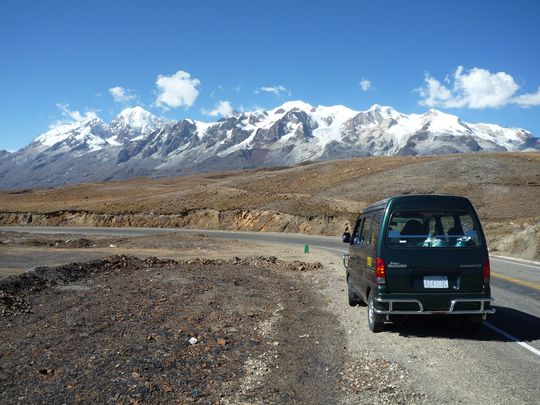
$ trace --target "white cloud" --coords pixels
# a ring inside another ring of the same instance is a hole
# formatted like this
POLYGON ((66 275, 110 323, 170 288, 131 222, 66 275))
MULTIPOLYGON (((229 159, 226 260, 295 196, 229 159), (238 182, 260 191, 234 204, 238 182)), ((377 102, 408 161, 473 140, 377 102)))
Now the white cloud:
POLYGON ((191 78, 190 74, 184 71, 179 71, 171 76, 159 75, 156 81, 157 91, 157 98, 155 102, 156 105, 165 109, 181 107, 189 108, 193 105, 199 93, 197 88, 200 84, 199 79, 191 78))
POLYGON ((473 68, 467 73, 463 73, 463 67, 459 66, 455 73, 455 77, 454 90, 462 94, 461 100, 458 100, 458 104, 464 105, 474 109, 493 108, 498 108, 504 106, 518 89, 519 85, 514 81, 513 77, 504 72, 491 73, 487 70, 478 68, 473 68))
POLYGON ((462 66, 459 66, 454 73, 452 78, 445 79, 449 86, 453 83, 452 90, 441 83, 427 73, 425 77, 425 86, 417 90, 422 98, 420 104, 430 107, 465 108, 477 109, 494 108, 500 108, 514 101, 512 98, 519 88, 519 86, 510 74, 503 72, 492 73, 485 69, 475 67, 466 72, 462 66))
POLYGON ((220 100, 213 110, 209 110, 201 109, 202 113, 211 116, 215 117, 220 116, 227 117, 232 115, 233 113, 233 109, 229 101, 224 101, 220 100))
POLYGON ((256 104, 251 106, 252 107, 247 107, 242 104, 242 105, 239 106, 237 110, 243 113, 246 112, 256 112, 258 113, 266 111, 264 110, 266 109, 256 104))
POLYGON ((49 124, 49 129, 53 129, 59 126, 81 122, 91 119, 97 118, 96 111, 90 110, 83 113, 77 110, 69 110, 69 104, 65 103, 58 103, 57 106, 60 110, 60 113, 63 118, 50 125, 49 124))
POLYGON ((370 80, 364 78, 359 82, 360 88, 361 86, 362 91, 366 92, 372 89, 372 84, 370 80))
POLYGON ((524 94, 514 97, 511 101, 512 103, 517 104, 523 107, 528 107, 540 105, 540 85, 536 93, 530 93, 524 94))
POLYGON ((421 97, 425 98, 420 101, 420 105, 432 107, 441 105, 448 101, 448 100, 452 98, 452 92, 446 87, 437 80, 432 77, 428 74, 425 74, 425 81, 426 87, 424 87, 417 89, 421 97))
POLYGON ((137 100, 138 97, 133 90, 127 89, 122 88, 124 87, 117 86, 112 88, 111 89, 110 87, 109 92, 112 96, 115 102, 121 103, 124 104, 128 104, 136 100, 137 100))
POLYGON ((209 97, 214 98, 218 92, 222 92, 224 88, 223 87, 222 85, 218 85, 216 89, 212 90, 209 95, 209 97))
POLYGON ((255 91, 256 94, 262 93, 264 92, 273 94, 279 97, 280 96, 285 95, 290 96, 291 92, 283 86, 282 85, 278 85, 276 86, 264 86, 257 89, 255 91))

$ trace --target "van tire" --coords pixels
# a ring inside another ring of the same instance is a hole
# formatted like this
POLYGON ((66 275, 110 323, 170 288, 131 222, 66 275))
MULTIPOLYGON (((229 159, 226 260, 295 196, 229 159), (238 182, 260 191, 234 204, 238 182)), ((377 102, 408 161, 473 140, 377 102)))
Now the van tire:
POLYGON ((367 309, 368 325, 370 330, 375 333, 381 332, 384 328, 384 318, 380 315, 379 315, 374 312, 374 294, 372 290, 369 293, 368 298, 367 309))
POLYGON ((358 305, 361 305, 362 301, 361 300, 352 288, 351 283, 350 276, 348 276, 347 279, 348 300, 349 306, 354 307, 358 305))

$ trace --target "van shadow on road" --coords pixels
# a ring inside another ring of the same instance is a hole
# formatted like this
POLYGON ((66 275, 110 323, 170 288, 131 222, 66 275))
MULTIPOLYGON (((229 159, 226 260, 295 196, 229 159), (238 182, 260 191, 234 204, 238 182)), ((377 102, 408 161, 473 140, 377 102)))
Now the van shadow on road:
MULTIPOLYGON (((418 337, 474 340, 481 341, 496 341, 507 342, 512 341, 484 325, 478 332, 473 333, 465 327, 459 316, 450 315, 446 316, 409 316, 400 323, 386 324, 385 331, 394 332, 404 337, 418 337)), ((512 308, 497 306, 492 306, 496 309, 496 313, 488 316, 487 321, 498 328, 524 342, 529 342, 540 340, 540 318, 512 308)))
POLYGON ((488 317, 488 321, 493 325, 516 337, 519 341, 529 342, 537 340, 540 340, 540 318, 532 315, 512 308, 499 306, 494 306, 496 309, 496 313, 488 317))

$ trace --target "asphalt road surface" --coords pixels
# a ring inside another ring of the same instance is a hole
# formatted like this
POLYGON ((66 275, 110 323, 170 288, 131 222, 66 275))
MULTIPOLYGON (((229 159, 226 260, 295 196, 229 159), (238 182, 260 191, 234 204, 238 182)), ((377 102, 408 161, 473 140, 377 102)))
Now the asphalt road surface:
MULTIPOLYGON (((375 351, 403 364, 417 374, 418 380, 425 382, 435 396, 444 402, 459 403, 508 403, 521 404, 539 403, 540 392, 540 264, 491 255, 491 284, 497 312, 489 317, 480 333, 475 337, 466 336, 457 332, 447 322, 440 319, 426 320, 422 317, 417 317, 398 327, 391 327, 389 333, 373 334, 368 330, 365 319, 365 308, 347 308, 341 296, 330 303, 337 311, 347 311, 346 324, 358 349, 375 351)), ((282 244, 309 245, 312 250, 321 249, 334 253, 338 264, 347 247, 336 237, 329 237, 274 233, 238 232, 168 228, 84 228, 62 227, 0 227, 0 230, 47 234, 65 233, 90 235, 139 236, 160 234, 168 232, 187 234, 197 233, 212 237, 282 244)), ((344 271, 330 281, 331 294, 345 296, 344 271)))

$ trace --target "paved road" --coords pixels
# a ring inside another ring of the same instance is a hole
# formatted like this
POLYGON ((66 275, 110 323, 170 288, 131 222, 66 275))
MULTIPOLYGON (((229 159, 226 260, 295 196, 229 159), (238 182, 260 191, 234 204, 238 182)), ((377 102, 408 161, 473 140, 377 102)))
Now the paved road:
MULTIPOLYGON (((440 322, 428 323, 427 327, 414 319, 410 324, 389 334, 375 335, 366 332, 363 325, 352 332, 358 334, 359 350, 368 345, 380 346, 386 345, 385 354, 399 361, 409 363, 425 381, 432 379, 432 386, 439 384, 435 379, 443 375, 445 383, 434 393, 448 399, 455 395, 457 401, 488 403, 506 403, 510 398, 512 403, 534 403, 540 396, 540 264, 492 256, 491 260, 492 274, 492 293, 495 298, 496 314, 490 316, 486 325, 478 336, 473 339, 457 334, 440 322), (463 384, 469 384, 469 394, 461 393, 463 384), (408 357, 408 353, 417 353, 408 357)), ((323 249, 339 256, 347 248, 337 238, 291 234, 155 228, 136 228, 0 227, 0 230, 39 233, 95 234, 121 236, 140 236, 173 232, 185 234, 198 233, 211 237, 297 245, 309 244, 311 249, 323 249)), ((334 282, 336 290, 343 284, 339 274, 334 282)), ((355 328, 359 319, 350 319, 351 328, 355 328)))

